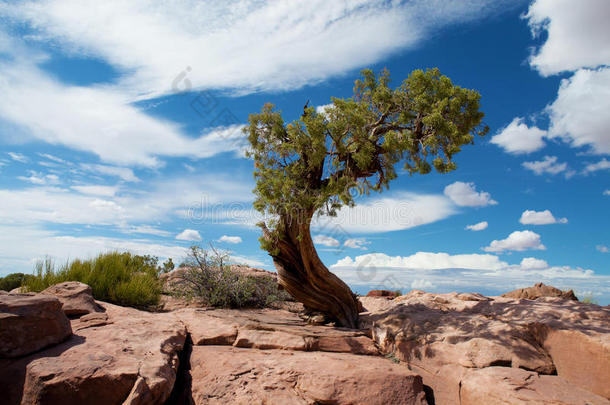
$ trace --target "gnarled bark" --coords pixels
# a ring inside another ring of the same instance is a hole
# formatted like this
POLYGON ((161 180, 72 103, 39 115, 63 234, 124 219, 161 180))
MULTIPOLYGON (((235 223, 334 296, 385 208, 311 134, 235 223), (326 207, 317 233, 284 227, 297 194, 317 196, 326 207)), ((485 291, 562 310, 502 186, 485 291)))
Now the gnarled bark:
MULTIPOLYGON (((322 312, 333 319, 341 326, 352 328, 357 328, 358 320, 358 302, 356 296, 346 284, 329 270, 320 259, 313 244, 310 232, 310 223, 314 212, 301 212, 296 215, 281 217, 284 231, 276 243, 277 251, 271 254, 278 273, 278 283, 297 300, 303 303, 306 308, 322 312)), ((269 237, 269 231, 263 227, 264 236, 269 237)))

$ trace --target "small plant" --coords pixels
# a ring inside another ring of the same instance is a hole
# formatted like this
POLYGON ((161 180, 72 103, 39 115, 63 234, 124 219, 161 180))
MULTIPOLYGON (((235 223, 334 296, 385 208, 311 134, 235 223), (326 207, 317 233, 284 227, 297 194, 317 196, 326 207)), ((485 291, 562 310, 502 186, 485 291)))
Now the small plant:
POLYGON ((256 307, 265 307, 276 301, 290 299, 287 293, 278 289, 275 280, 271 277, 264 276, 260 277, 249 276, 238 271, 227 265, 228 254, 210 245, 210 250, 205 250, 197 246, 192 246, 188 258, 179 266, 182 270, 177 281, 173 286, 173 294, 187 299, 200 298, 208 305, 216 307, 229 308, 256 307))
POLYGON ((588 304, 592 304, 599 305, 599 301, 596 299, 594 297, 592 293, 590 293, 583 295, 581 299, 580 297, 580 302, 588 304))
POLYGON ((387 354, 384 357, 390 360, 395 363, 400 363, 400 360, 397 358, 396 358, 394 353, 392 352, 387 354))

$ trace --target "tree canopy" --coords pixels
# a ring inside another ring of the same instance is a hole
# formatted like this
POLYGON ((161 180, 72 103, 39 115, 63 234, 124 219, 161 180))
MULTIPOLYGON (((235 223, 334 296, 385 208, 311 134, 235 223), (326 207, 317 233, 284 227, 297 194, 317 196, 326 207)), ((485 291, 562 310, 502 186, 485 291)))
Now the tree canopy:
POLYGON ((457 168, 452 159, 464 144, 472 143, 475 134, 484 135, 489 128, 481 125, 480 96, 479 92, 454 85, 448 77, 441 75, 438 69, 416 70, 395 89, 390 89, 390 73, 384 69, 378 76, 368 69, 362 71, 362 78, 355 82, 353 97, 348 99, 332 98, 332 103, 321 112, 312 107, 305 107, 300 119, 286 125, 279 111, 271 104, 266 104, 261 113, 251 115, 247 129, 251 146, 249 154, 255 161, 256 193, 255 208, 267 214, 280 215, 301 210, 321 210, 332 216, 341 205, 354 205, 354 195, 384 190, 396 176, 396 164, 401 162, 409 173, 427 174, 434 169, 442 174, 457 168))

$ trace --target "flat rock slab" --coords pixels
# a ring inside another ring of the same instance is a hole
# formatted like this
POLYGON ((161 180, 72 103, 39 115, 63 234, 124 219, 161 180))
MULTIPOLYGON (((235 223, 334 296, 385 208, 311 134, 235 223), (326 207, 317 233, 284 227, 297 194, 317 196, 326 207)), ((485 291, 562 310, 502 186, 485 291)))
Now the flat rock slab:
POLYGON ((71 316, 77 316, 97 312, 103 312, 103 308, 97 305, 92 295, 92 290, 90 286, 76 281, 70 281, 53 285, 42 291, 41 294, 51 295, 57 297, 63 305, 63 310, 66 315, 71 316))
POLYGON ((366 355, 375 355, 379 352, 373 341, 367 336, 368 332, 334 327, 309 325, 296 314, 288 311, 264 309, 260 310, 205 310, 184 309, 173 312, 185 325, 195 345, 232 345, 245 348, 314 351, 341 352, 366 355))
POLYGON ((185 343, 186 331, 183 324, 172 314, 154 314, 102 303, 106 310, 105 314, 91 314, 73 321, 75 332, 70 339, 61 344, 29 356, 18 359, 0 361, 0 379, 3 387, 8 387, 2 398, 3 404, 91 404, 95 405, 128 404, 162 404, 169 396, 173 387, 178 366, 178 355, 185 343))
POLYGON ((190 375, 192 383, 192 400, 196 404, 336 404, 392 405, 427 404, 421 378, 404 367, 378 357, 365 357, 344 353, 306 352, 247 349, 223 346, 194 346, 190 360, 190 375))
POLYGON ((425 384, 433 390, 437 404, 459 403, 459 383, 472 370, 499 366, 525 369, 543 375, 557 374, 572 387, 578 387, 610 399, 610 308, 554 297, 543 297, 533 300, 498 297, 485 297, 479 294, 433 294, 415 290, 390 302, 391 307, 361 315, 361 327, 371 327, 373 337, 383 353, 391 353, 421 375, 425 384))
POLYGON ((67 339, 72 333, 70 322, 62 310, 62 305, 56 297, 33 295, 9 294, 1 294, 0 299, 0 358, 6 358, 24 356, 49 346, 57 344, 67 339))
POLYGON ((609 405, 610 401, 604 397, 596 395, 586 390, 576 387, 560 377, 556 376, 539 375, 536 373, 520 369, 501 367, 491 367, 483 369, 473 370, 461 381, 460 400, 460 405, 481 405, 527 404, 586 405, 609 405))

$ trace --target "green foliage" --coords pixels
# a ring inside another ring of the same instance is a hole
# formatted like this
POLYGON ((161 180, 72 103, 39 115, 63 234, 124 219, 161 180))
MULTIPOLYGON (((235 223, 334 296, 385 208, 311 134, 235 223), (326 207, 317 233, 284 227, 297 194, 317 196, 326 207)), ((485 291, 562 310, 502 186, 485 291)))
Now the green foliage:
MULTIPOLYGON (((313 107, 306 107, 299 120, 286 124, 272 104, 265 104, 261 113, 249 115, 249 126, 245 128, 251 147, 248 154, 255 162, 256 196, 254 208, 277 219, 269 224, 269 235, 279 237, 290 223, 291 219, 302 217, 310 219, 315 211, 333 215, 343 205, 353 206, 355 196, 372 191, 382 191, 396 175, 395 165, 401 161, 409 173, 425 174, 435 170, 440 173, 447 173, 457 168, 453 158, 463 145, 472 143, 475 134, 484 135, 489 129, 481 124, 483 113, 479 111, 480 93, 456 86, 436 69, 416 70, 396 89, 389 88, 389 74, 386 69, 377 76, 370 70, 362 70, 362 78, 355 82, 353 97, 348 99, 332 98, 332 105, 322 113, 317 113, 313 107)), ((262 247, 269 251, 273 251, 273 238, 261 238, 262 247)))
POLYGON ((592 304, 599 305, 599 301, 596 299, 594 297, 592 293, 588 293, 590 294, 585 294, 584 296, 580 298, 580 302, 588 304, 592 304))
POLYGON ((93 295, 96 299, 124 306, 131 306, 141 308, 157 305, 159 301, 161 290, 161 286, 157 276, 159 271, 157 264, 157 258, 150 256, 140 256, 129 253, 112 252, 100 255, 90 260, 76 260, 63 266, 56 270, 53 262, 48 259, 36 264, 36 276, 26 280, 25 285, 29 291, 41 291, 51 285, 67 281, 79 281, 89 285, 92 289, 93 295))
POLYGON ((32 275, 20 273, 13 273, 4 277, 0 277, 0 290, 9 291, 16 288, 20 287, 24 284, 25 280, 33 277, 32 275))
POLYGON ((254 307, 265 307, 276 301, 291 299, 286 292, 278 290, 275 280, 271 277, 257 277, 245 275, 225 264, 227 257, 226 253, 216 250, 212 245, 209 252, 197 246, 193 246, 179 277, 180 281, 173 287, 175 295, 187 298, 201 298, 207 304, 214 307, 231 308, 254 307))
POLYGON ((168 258, 162 265, 163 266, 159 269, 163 273, 167 273, 173 270, 174 270, 175 266, 173 262, 172 258, 168 258))

